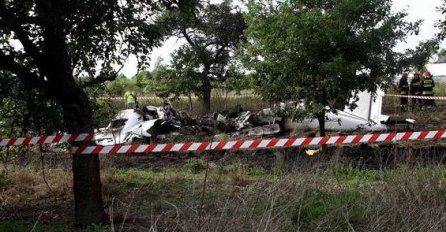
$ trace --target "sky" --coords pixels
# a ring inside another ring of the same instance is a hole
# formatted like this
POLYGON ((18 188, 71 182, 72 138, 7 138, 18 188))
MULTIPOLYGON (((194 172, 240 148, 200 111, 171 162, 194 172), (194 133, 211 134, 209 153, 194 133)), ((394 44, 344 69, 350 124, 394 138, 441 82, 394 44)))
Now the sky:
MULTIPOLYGON (((394 0, 394 11, 402 11, 408 13, 407 20, 413 22, 419 20, 423 20, 423 25, 422 23, 420 33, 417 35, 409 36, 406 41, 399 44, 395 49, 398 51, 402 51, 408 48, 415 48, 420 42, 432 38, 437 31, 434 26, 436 22, 442 18, 442 15, 435 9, 442 4, 443 0, 394 0)), ((185 42, 177 38, 169 38, 162 46, 153 50, 150 56, 151 58, 151 68, 153 68, 155 63, 159 58, 163 59, 163 64, 168 64, 170 61, 170 54, 185 42)), ((137 62, 135 57, 131 56, 127 61, 121 72, 128 77, 134 76, 137 72, 137 62)), ((216 3, 220 0, 211 0, 212 3, 216 3)), ((446 43, 442 43, 442 47, 446 47, 446 43)))

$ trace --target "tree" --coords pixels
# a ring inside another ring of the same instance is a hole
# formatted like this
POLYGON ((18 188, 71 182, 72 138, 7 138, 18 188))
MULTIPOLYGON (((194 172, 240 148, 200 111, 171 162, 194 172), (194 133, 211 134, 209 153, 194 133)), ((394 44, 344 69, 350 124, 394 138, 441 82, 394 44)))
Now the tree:
MULTIPOLYGON (((168 25, 173 25, 175 35, 186 40, 187 44, 181 47, 174 55, 178 62, 173 66, 176 72, 187 72, 192 74, 186 78, 197 77, 200 79, 201 96, 203 100, 203 104, 205 112, 209 112, 211 107, 210 102, 213 85, 213 81, 224 79, 229 64, 235 50, 244 37, 243 33, 246 26, 241 11, 231 7, 231 1, 227 0, 217 5, 211 4, 208 2, 203 3, 199 2, 194 8, 191 8, 187 11, 176 12, 165 17, 168 25)), ((178 76, 177 78, 186 77, 184 76, 178 76)))
POLYGON ((439 58, 446 56, 446 49, 443 48, 439 50, 436 55, 437 55, 438 59, 439 58))
POLYGON ((130 82, 128 78, 124 75, 123 74, 119 74, 114 80, 107 83, 106 85, 108 90, 111 95, 120 97, 124 96, 125 91, 127 90, 130 84, 128 83, 130 82))
POLYGON ((407 49, 404 54, 400 62, 400 66, 402 70, 406 71, 417 70, 424 70, 426 64, 432 56, 434 56, 439 47, 439 43, 438 39, 432 39, 421 43, 414 49, 407 49))
POLYGON ((62 117, 61 110, 56 106, 55 102, 46 98, 43 94, 36 90, 27 88, 19 81, 10 78, 11 73, 0 71, 0 83, 3 83, 0 87, 0 134, 9 137, 20 137, 28 135, 28 133, 33 133, 34 135, 49 134, 55 133, 61 128, 60 122, 62 117))
MULTIPOLYGON (((113 66, 122 64, 130 54, 137 54, 141 68, 147 65, 147 55, 153 47, 157 45, 164 34, 163 27, 157 23, 158 15, 167 10, 181 8, 190 1, 141 1, 129 0, 125 1, 109 0, 102 1, 90 0, 39 0, 31 1, 9 0, 0 2, 0 70, 9 72, 7 79, 19 79, 25 88, 34 89, 57 102, 63 111, 64 127, 60 129, 69 133, 92 133, 94 129, 92 117, 92 106, 83 88, 116 78, 116 73, 113 66), (88 75, 88 79, 78 77, 88 75)), ((79 227, 106 222, 102 198, 98 156, 84 155, 74 155, 73 160, 73 182, 75 213, 75 224, 79 227)))
POLYGON ((405 19, 406 14, 402 12, 393 12, 391 0, 289 0, 278 2, 268 0, 266 1, 249 1, 248 5, 249 11, 245 17, 248 27, 246 32, 249 43, 244 44, 244 56, 243 61, 247 68, 254 70, 257 77, 258 91, 267 99, 280 101, 291 100, 305 103, 305 109, 297 114, 301 117, 313 117, 318 118, 321 136, 325 136, 325 114, 327 110, 336 111, 334 107, 327 109, 328 105, 348 105, 355 107, 349 101, 358 91, 367 89, 373 91, 380 85, 389 80, 401 69, 399 63, 403 56, 393 50, 398 41, 403 40, 408 34, 416 31, 418 23, 408 23, 405 19))
MULTIPOLYGON (((437 35, 437 38, 440 40, 444 40, 446 37, 446 17, 438 21, 436 26, 437 26, 438 29, 440 29, 440 31, 437 35)), ((442 0, 443 4, 438 8, 438 12, 439 10, 443 16, 446 16, 446 0, 442 0)))

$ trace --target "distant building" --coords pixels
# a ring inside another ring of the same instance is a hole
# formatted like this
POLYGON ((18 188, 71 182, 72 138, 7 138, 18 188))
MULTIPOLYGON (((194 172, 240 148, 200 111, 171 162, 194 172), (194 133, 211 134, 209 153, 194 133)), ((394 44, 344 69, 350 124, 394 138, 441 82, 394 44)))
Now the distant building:
POLYGON ((433 76, 435 80, 442 82, 446 82, 446 56, 442 56, 444 57, 439 57, 436 62, 432 63, 426 64, 426 68, 433 76))

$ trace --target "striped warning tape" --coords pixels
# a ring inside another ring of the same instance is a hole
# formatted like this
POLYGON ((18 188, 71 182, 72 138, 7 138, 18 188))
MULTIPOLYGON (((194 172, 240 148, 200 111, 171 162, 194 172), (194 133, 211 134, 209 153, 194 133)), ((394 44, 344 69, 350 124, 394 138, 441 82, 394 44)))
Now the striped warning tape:
POLYGON ((80 142, 93 141, 94 139, 94 134, 90 133, 92 134, 66 134, 64 135, 60 134, 49 136, 46 135, 34 137, 9 138, 4 139, 0 138, 0 147, 5 146, 15 146, 26 145, 45 144, 49 144, 69 142, 80 142))
MULTIPOLYGON (((137 99, 142 100, 149 100, 162 99, 162 98, 155 96, 139 96, 141 97, 137 97, 137 99)), ((96 99, 105 100, 124 100, 124 98, 122 97, 99 97, 96 99)))
POLYGON ((397 95, 391 94, 387 94, 384 96, 395 97, 401 97, 415 99, 419 99, 436 100, 446 100, 446 96, 423 96, 407 95, 397 95))
MULTIPOLYGON (((76 154, 116 154, 139 153, 174 152, 200 151, 223 150, 260 149, 281 148, 320 145, 338 145, 367 143, 390 142, 417 140, 422 140, 441 139, 446 138, 446 130, 438 130, 436 131, 429 131, 409 132, 373 134, 343 135, 327 137, 288 138, 279 139, 275 138, 271 139, 247 140, 209 142, 199 142, 177 143, 139 145, 141 144, 106 146, 90 146, 72 147, 72 151, 76 154)), ((64 135, 58 134, 59 135, 16 138, 0 139, 0 146, 13 146, 43 144, 49 144, 69 142, 82 142, 94 140, 94 134, 68 134, 64 135)))
MULTIPOLYGON (((425 96, 407 95, 385 94, 384 96, 391 97, 401 97, 417 99, 421 99, 440 100, 446 100, 446 96, 425 96)), ((138 99, 143 100, 151 100, 162 99, 161 97, 153 96, 140 96, 142 97, 138 97, 138 99)), ((122 97, 100 97, 97 99, 106 100, 124 100, 124 98, 122 97)), ((257 95, 233 95, 231 96, 226 97, 229 98, 239 98, 250 97, 254 97, 257 95)), ((182 96, 178 98, 181 99, 188 99, 188 97, 182 96)), ((192 97, 193 99, 198 98, 196 97, 192 97)))
MULTIPOLYGON (((256 97, 256 95, 252 94, 242 94, 244 95, 240 95, 220 96, 222 98, 230 98, 235 99, 239 98, 252 97, 256 97)), ((163 99, 162 97, 154 96, 140 96, 136 98, 139 100, 150 100, 163 99)), ((105 100, 124 100, 124 98, 122 97, 99 97, 96 99, 105 100)), ((177 98, 180 99, 189 99, 189 97, 185 96, 181 96, 177 98)), ((199 97, 194 96, 191 98, 195 99, 199 97)), ((215 95, 214 97, 216 97, 215 95)))
POLYGON ((316 145, 335 145, 356 144, 367 143, 390 142, 417 140, 426 140, 446 138, 446 130, 440 130, 436 131, 404 132, 399 133, 365 134, 343 136, 321 137, 297 138, 271 139, 247 140, 209 142, 156 144, 142 145, 138 144, 128 145, 102 146, 92 146, 72 147, 73 154, 119 154, 142 153, 178 152, 208 151, 231 150, 262 149, 301 147, 316 145))

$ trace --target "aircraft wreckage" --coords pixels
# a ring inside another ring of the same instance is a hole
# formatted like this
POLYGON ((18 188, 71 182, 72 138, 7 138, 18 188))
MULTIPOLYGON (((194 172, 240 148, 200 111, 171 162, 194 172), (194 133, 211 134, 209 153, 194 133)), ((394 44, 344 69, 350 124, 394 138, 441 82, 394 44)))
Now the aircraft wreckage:
MULTIPOLYGON (((253 136, 274 135, 287 130, 299 130, 318 129, 318 120, 313 118, 306 118, 300 121, 294 121, 275 116, 273 109, 265 109, 255 113, 240 109, 192 118, 185 113, 179 113, 168 104, 161 107, 147 106, 137 110, 129 109, 120 111, 107 127, 96 130, 95 140, 97 144, 105 146, 118 144, 147 143, 155 139, 162 139, 168 137, 183 135, 192 135, 203 133, 208 135, 227 134, 246 136, 253 136)), ((325 121, 327 130, 336 131, 352 131, 356 130, 367 131, 386 131, 389 124, 397 124, 401 123, 412 124, 416 121, 409 119, 393 119, 389 116, 382 114, 382 99, 384 92, 379 89, 376 94, 364 91, 358 94, 359 100, 355 103, 357 107, 352 110, 347 107, 343 110, 339 110, 335 113, 327 112, 325 121)), ((281 104, 279 108, 284 108, 286 104, 281 104)), ((300 104, 294 107, 305 107, 300 104)))

